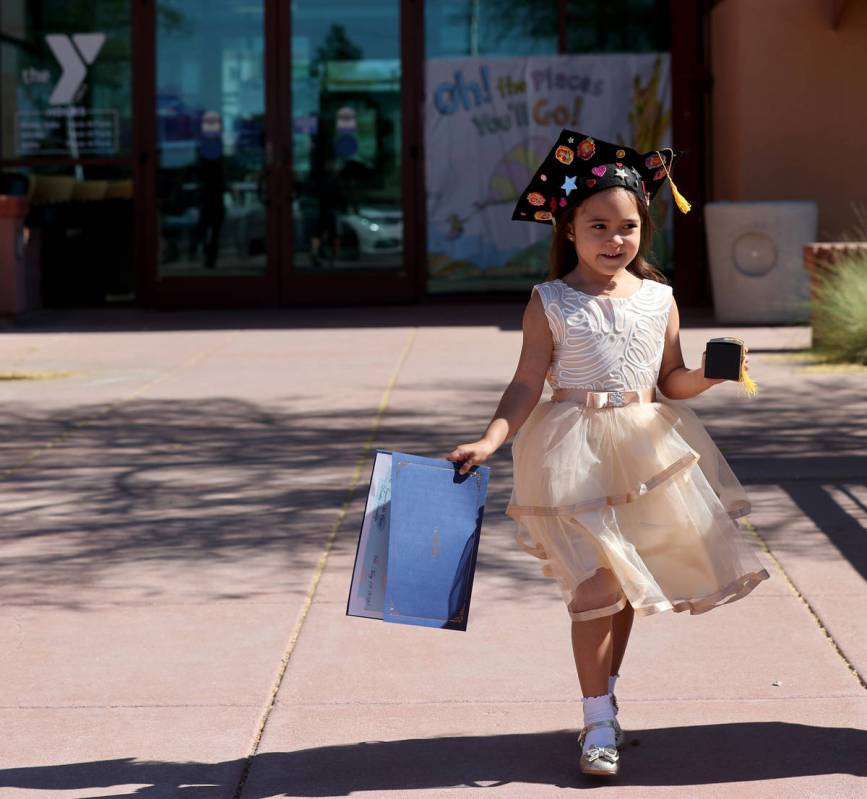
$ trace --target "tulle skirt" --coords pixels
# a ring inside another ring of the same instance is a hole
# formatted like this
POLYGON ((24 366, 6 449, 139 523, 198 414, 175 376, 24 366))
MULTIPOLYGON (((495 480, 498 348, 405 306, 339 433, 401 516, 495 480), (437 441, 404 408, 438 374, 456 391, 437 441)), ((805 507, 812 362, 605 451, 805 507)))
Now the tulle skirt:
POLYGON ((517 522, 517 543, 530 554, 544 561, 543 573, 556 579, 572 620, 582 621, 614 614, 630 603, 639 616, 669 610, 701 613, 744 596, 768 576, 736 520, 750 512, 750 504, 741 485, 695 414, 685 404, 666 400, 594 409, 575 402, 541 402, 531 413, 513 440, 514 482, 506 513, 517 522))

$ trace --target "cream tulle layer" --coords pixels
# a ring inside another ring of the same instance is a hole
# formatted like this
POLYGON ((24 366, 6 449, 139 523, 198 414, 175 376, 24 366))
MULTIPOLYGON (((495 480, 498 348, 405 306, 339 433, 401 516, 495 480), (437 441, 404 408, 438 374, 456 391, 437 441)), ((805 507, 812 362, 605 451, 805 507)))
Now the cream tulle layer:
POLYGON ((639 615, 671 610, 700 613, 744 596, 768 576, 734 520, 749 513, 750 505, 743 488, 694 413, 687 406, 664 399, 660 402, 594 410, 573 402, 542 402, 534 409, 513 440, 514 484, 506 511, 518 524, 517 541, 527 552, 545 561, 543 573, 556 578, 572 619, 580 621, 615 613, 629 602, 639 615))

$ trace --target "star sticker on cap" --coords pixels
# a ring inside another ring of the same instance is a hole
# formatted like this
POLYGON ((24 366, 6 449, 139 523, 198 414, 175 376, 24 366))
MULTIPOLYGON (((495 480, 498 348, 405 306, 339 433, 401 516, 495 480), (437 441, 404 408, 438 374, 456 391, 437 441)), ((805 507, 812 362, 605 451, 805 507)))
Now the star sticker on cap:
POLYGON ((568 139, 568 143, 571 144, 575 143, 574 142, 574 137, 569 137, 568 139))
POLYGON ((573 177, 566 176, 564 183, 561 187, 566 193, 567 197, 570 192, 576 189, 576 182, 577 176, 571 176, 573 177))
POLYGON ((629 176, 626 170, 621 168, 617 168, 615 171, 615 175, 616 177, 625 179, 629 176))

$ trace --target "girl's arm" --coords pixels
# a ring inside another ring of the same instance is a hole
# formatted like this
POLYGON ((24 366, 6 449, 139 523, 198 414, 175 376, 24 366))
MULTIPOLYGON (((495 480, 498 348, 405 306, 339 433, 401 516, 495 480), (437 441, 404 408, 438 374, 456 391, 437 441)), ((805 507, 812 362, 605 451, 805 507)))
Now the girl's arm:
POLYGON ((657 385, 664 395, 671 399, 686 399, 697 396, 712 386, 724 380, 704 378, 704 354, 702 358, 702 366, 697 369, 689 369, 685 367, 679 336, 679 314, 676 303, 673 298, 666 330, 663 355, 657 385))
POLYGON ((531 297, 523 315, 523 344, 515 374, 503 394, 495 413, 482 438, 497 448, 516 433, 540 399, 543 390, 545 377, 552 358, 553 340, 540 297, 536 291, 531 297))
POLYGON ((541 300, 536 291, 531 297, 523 314, 523 344, 515 374, 503 394, 495 412, 482 437, 476 442, 460 445, 445 456, 448 460, 464 462, 460 473, 466 473, 472 465, 481 463, 517 432, 541 397, 545 378, 553 354, 553 340, 541 300))

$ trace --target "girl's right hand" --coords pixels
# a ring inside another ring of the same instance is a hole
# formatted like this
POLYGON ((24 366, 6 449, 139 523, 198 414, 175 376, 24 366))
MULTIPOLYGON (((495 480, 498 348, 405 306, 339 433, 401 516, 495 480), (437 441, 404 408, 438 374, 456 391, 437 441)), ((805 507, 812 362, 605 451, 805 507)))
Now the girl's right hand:
POLYGON ((472 466, 480 464, 488 459, 495 449, 488 441, 482 439, 475 442, 459 445, 444 457, 448 460, 456 462, 463 462, 459 470, 459 474, 466 474, 472 466))

